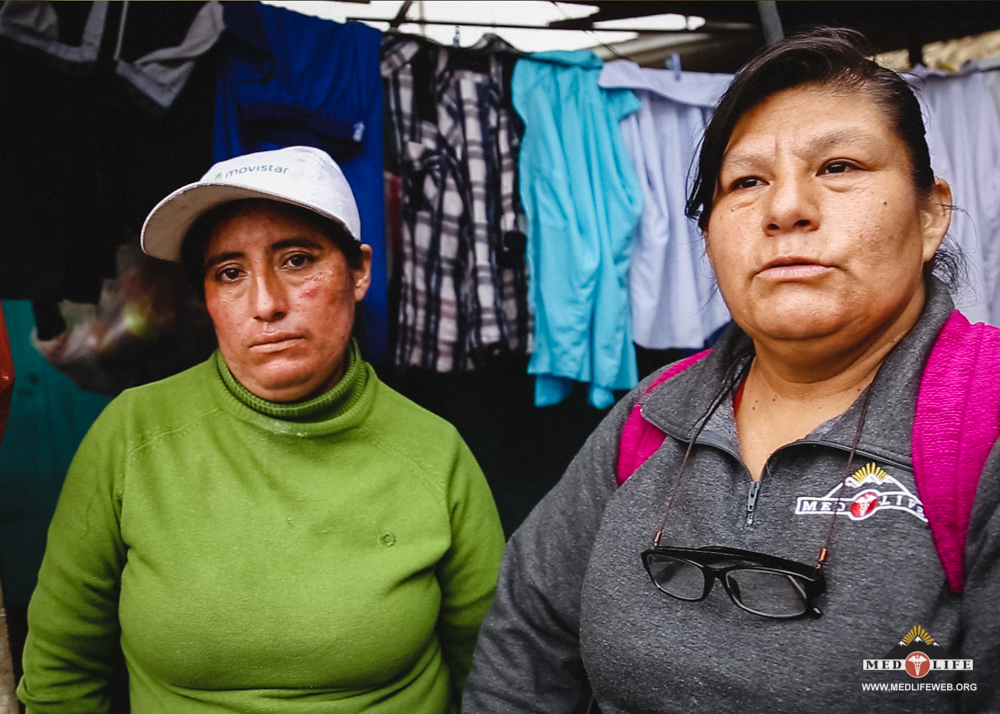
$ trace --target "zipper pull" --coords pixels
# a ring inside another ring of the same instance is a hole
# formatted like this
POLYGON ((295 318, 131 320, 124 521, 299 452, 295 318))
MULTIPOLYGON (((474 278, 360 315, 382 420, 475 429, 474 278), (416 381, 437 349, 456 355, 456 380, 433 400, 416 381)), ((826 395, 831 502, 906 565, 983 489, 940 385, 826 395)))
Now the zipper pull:
POLYGON ((761 485, 761 481, 752 481, 751 482, 748 494, 746 510, 746 526, 752 526, 754 521, 754 515, 756 506, 756 502, 761 485))

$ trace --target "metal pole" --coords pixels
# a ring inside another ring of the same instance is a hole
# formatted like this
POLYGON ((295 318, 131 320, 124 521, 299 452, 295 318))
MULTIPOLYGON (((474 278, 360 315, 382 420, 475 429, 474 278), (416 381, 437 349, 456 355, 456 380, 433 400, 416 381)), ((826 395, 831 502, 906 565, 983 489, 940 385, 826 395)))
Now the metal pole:
POLYGON ((775 0, 757 0, 757 5, 767 45, 771 46, 784 39, 784 33, 775 0))

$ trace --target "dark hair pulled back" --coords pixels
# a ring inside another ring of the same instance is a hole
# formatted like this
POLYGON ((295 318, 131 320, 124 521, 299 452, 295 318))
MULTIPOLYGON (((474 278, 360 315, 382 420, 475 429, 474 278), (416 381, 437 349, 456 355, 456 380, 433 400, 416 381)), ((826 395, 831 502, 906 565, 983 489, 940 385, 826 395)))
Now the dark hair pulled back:
POLYGON ((932 188, 934 180, 919 102, 908 84, 897 72, 881 67, 865 56, 869 49, 863 35, 850 29, 814 28, 790 37, 764 50, 741 69, 721 100, 706 131, 700 153, 697 173, 685 212, 705 231, 713 206, 713 202, 723 158, 733 131, 740 119, 771 96, 786 89, 807 85, 814 85, 867 94, 883 112, 890 127, 907 148, 912 169, 912 178, 919 195, 926 197, 932 188))

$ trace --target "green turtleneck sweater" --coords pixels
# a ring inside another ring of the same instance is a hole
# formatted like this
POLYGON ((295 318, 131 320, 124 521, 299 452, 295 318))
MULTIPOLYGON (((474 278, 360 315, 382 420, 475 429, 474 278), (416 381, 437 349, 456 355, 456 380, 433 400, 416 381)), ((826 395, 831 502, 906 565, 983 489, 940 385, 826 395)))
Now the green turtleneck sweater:
POLYGON ((106 712, 106 681, 120 647, 127 665, 134 714, 231 712, 443 714, 457 710, 480 622, 493 595, 504 540, 493 500, 481 471, 455 429, 384 385, 353 347, 347 374, 330 392, 305 403, 275 404, 254 397, 233 378, 219 354, 180 375, 123 393, 100 416, 81 445, 69 471, 49 533, 46 553, 29 609, 29 633, 18 694, 30 712, 106 712))

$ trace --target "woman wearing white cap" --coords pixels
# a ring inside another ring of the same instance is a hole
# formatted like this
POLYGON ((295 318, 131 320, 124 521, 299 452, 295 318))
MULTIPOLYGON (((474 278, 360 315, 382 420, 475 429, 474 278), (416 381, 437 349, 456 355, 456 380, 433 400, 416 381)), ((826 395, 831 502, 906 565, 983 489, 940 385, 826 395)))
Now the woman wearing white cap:
POLYGON ((125 392, 104 411, 82 444, 66 478, 32 603, 19 695, 31 712, 107 711, 109 674, 120 650, 127 664, 132 712, 456 712, 479 626, 492 597, 504 536, 484 477, 456 430, 382 384, 350 338, 355 306, 369 285, 371 250, 359 241, 360 221, 352 192, 337 164, 316 148, 294 147, 240 157, 216 164, 202 180, 172 193, 153 210, 143 229, 143 249, 153 256, 182 262, 202 287, 220 348, 208 361, 172 378, 125 392))

